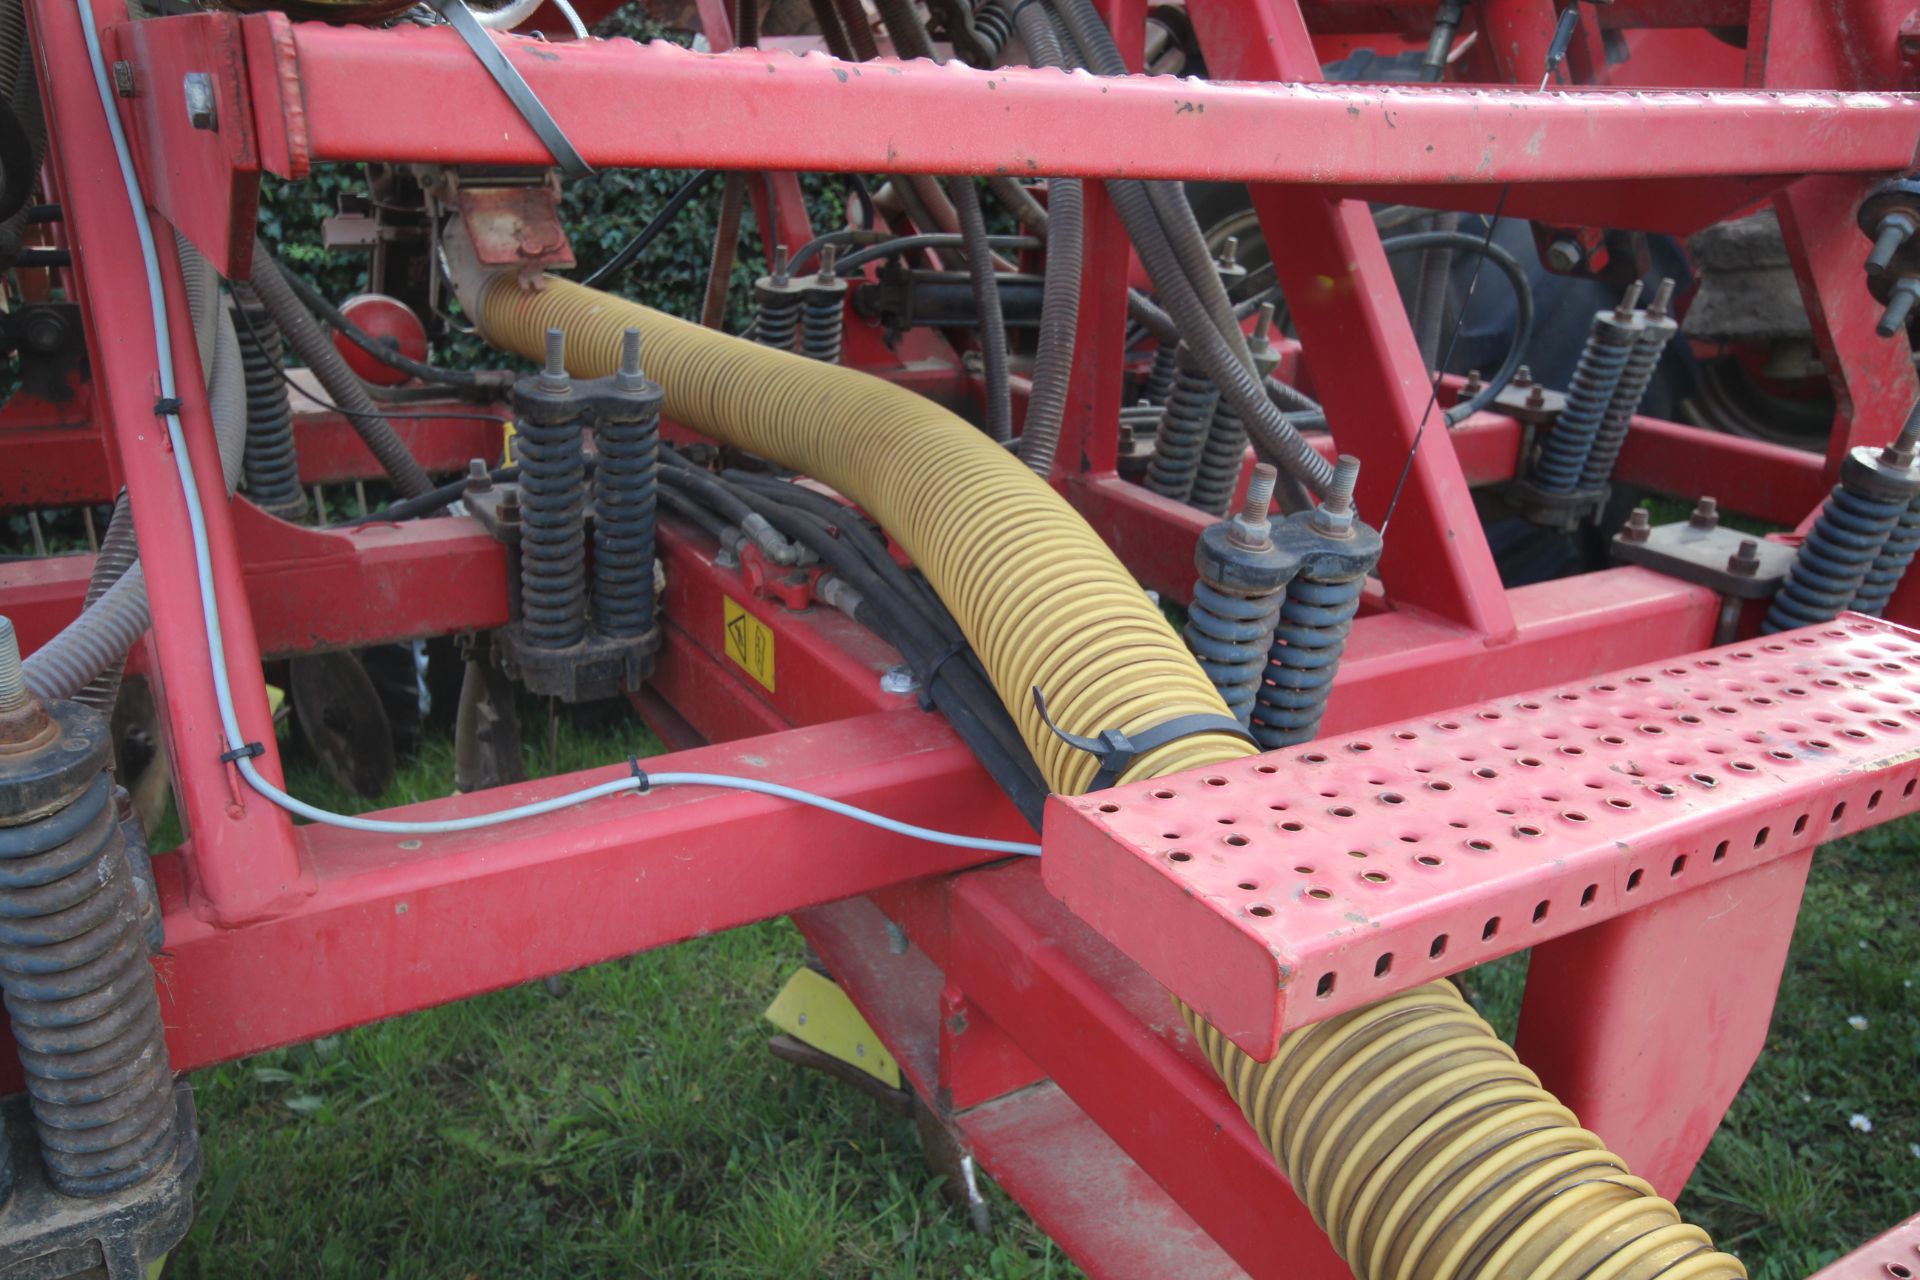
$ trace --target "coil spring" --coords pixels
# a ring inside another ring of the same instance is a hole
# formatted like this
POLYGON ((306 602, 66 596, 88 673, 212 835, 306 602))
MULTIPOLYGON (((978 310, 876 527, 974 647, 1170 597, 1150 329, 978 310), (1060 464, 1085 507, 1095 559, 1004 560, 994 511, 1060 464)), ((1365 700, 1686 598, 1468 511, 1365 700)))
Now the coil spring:
POLYGON ((1011 35, 1013 21, 1005 8, 996 0, 987 0, 973 12, 972 21, 976 34, 996 57, 1005 46, 1011 35))
POLYGON ((1850 604, 1907 506, 1898 500, 1875 498, 1836 485, 1799 550, 1787 578, 1775 597, 1762 625, 1763 634, 1829 621, 1850 604))
POLYGON ((1269 657, 1277 620, 1281 614, 1283 592, 1276 591, 1252 597, 1229 593, 1203 579, 1196 582, 1184 637, 1202 669, 1220 692, 1230 711, 1243 725, 1248 723, 1269 657))
POLYGON ((585 462, 580 418, 558 424, 537 422, 532 415, 523 415, 516 428, 515 453, 519 463, 522 510, 520 552, 523 634, 535 648, 567 648, 581 641, 586 631, 586 574, 584 556, 585 462))
POLYGON ((1242 470, 1247 440, 1245 427, 1236 409, 1223 398, 1218 402, 1207 432, 1188 500, 1192 506, 1213 515, 1223 515, 1231 501, 1242 470))
POLYGON ((1604 417, 1628 363, 1636 348, 1629 334, 1624 344, 1618 340, 1621 331, 1610 324, 1611 310, 1597 314, 1573 374, 1563 408, 1555 422, 1534 470, 1534 483, 1541 489, 1553 492, 1574 492, 1604 417))
POLYGON ((596 631, 609 637, 642 636, 654 626, 655 608, 654 576, 659 402, 654 398, 642 415, 630 418, 606 417, 595 428, 597 456, 592 604, 596 631))
POLYGON ((152 870, 150 846, 139 815, 126 788, 117 785, 113 789, 114 807, 125 843, 127 865, 134 886, 136 903, 149 951, 156 954, 164 948, 164 925, 152 870))
POLYGON ((1255 739, 1266 749, 1306 742, 1316 736, 1331 690, 1331 686, 1356 613, 1364 583, 1363 575, 1339 580, 1296 578, 1287 586, 1274 639, 1250 721, 1255 739))
POLYGON ((157 996, 119 822, 111 804, 112 777, 103 771, 69 806, 37 820, 0 830, 0 973, 48 1175, 54 1186, 72 1196, 100 1196, 131 1186, 170 1161, 177 1142, 174 1100, 157 996))
POLYGON ((1140 391, 1140 398, 1157 407, 1165 404, 1174 384, 1177 370, 1177 345, 1163 342, 1156 350, 1152 363, 1140 391))
POLYGON ((1146 484, 1153 492, 1183 501, 1188 498, 1196 476, 1207 432, 1220 394, 1216 386, 1189 358, 1180 358, 1173 388, 1165 403, 1156 434, 1156 450, 1148 471, 1146 484))
POLYGON ((1915 499, 1902 512, 1878 555, 1876 556, 1850 606, 1855 611, 1880 616, 1920 548, 1920 499, 1915 499))
POLYGON ((843 290, 809 289, 801 305, 801 354, 824 363, 836 364, 840 361, 844 328, 843 290))
POLYGON ((280 371, 283 366, 283 342, 265 306, 254 297, 236 295, 232 301, 242 318, 235 328, 242 360, 247 410, 247 429, 243 457, 243 477, 248 495, 259 508, 281 518, 294 519, 306 512, 306 498, 299 482, 290 398, 280 371))
POLYGON ((1666 347, 1677 327, 1669 321, 1655 327, 1648 327, 1634 344, 1581 471, 1577 486, 1582 489, 1596 488, 1609 482, 1629 431, 1632 418, 1639 410, 1666 347))
POLYGON ((794 351, 796 334, 800 324, 802 307, 802 295, 796 291, 761 288, 757 291, 759 305, 755 326, 755 340, 762 345, 786 351, 794 351))

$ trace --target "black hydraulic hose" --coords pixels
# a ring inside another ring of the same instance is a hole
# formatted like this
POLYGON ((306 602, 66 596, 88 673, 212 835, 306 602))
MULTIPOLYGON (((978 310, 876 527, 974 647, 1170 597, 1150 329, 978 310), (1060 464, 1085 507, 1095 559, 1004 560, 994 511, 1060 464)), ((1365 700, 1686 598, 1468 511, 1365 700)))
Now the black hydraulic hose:
POLYGON ((978 188, 972 175, 954 175, 949 181, 949 191, 959 217, 976 311, 985 387, 984 426, 990 438, 1003 444, 1012 440, 1012 421, 1006 332, 996 270, 992 257, 978 188))
POLYGON ((714 170, 700 170, 687 179, 634 237, 625 244, 610 258, 583 279, 580 283, 594 287, 605 287, 625 271, 705 187, 715 175, 714 170))
MULTIPOLYGON (((1040 320, 1030 394, 1020 442, 1020 458, 1037 474, 1046 478, 1051 472, 1057 452, 1076 351, 1082 271, 1084 223, 1084 191, 1079 178, 1052 178, 1048 183, 1049 209, 1043 220, 1047 248, 1040 320)), ((1035 66, 1061 67, 1065 59, 1050 19, 1039 6, 1022 4, 1016 9, 1016 26, 1035 66)))
MULTIPOLYGON (((464 476, 459 479, 440 485, 423 495, 394 502, 379 510, 328 525, 332 529, 346 529, 377 523, 401 522, 440 514, 452 503, 462 497, 471 481, 470 477, 464 476)), ((505 466, 488 472, 490 480, 497 484, 517 481, 520 473, 518 466, 505 466)), ((593 460, 589 458, 589 470, 593 460)))
MULTIPOLYGON (((1275 494, 1283 510, 1300 510, 1309 504, 1302 487, 1324 495, 1332 483, 1332 468, 1270 401, 1263 385, 1221 332, 1182 266, 1150 197, 1139 181, 1108 181, 1107 188, 1164 305, 1199 363, 1242 419, 1260 455, 1280 469, 1282 482, 1275 494)), ((1059 0, 1060 10, 1087 63, 1107 74, 1125 74, 1125 67, 1110 34, 1086 0, 1059 0)), ((1212 289, 1225 295, 1209 266, 1212 289)))
MULTIPOLYGON (((943 232, 918 234, 898 237, 856 250, 838 260, 836 270, 841 274, 852 274, 867 263, 876 259, 896 256, 924 248, 964 248, 964 235, 943 232)), ((984 238, 991 249, 1029 249, 1041 247, 1041 243, 1036 237, 1021 235, 989 235, 984 238)))
POLYGON ((433 487, 425 472, 366 391, 314 317, 301 302, 265 246, 256 240, 250 282, 290 346, 306 363, 404 496, 421 496, 433 487))
POLYGON ((725 481, 690 462, 676 451, 662 451, 659 474, 663 482, 676 484, 696 491, 704 500, 742 530, 768 559, 779 565, 792 565, 799 559, 797 549, 759 516, 745 498, 725 481))
POLYGON ((660 502, 669 509, 699 526, 724 548, 729 544, 729 531, 744 540, 744 534, 726 524, 724 520, 690 495, 666 485, 661 485, 657 491, 660 502))
POLYGON ((788 536, 812 549, 835 574, 860 591, 874 611, 884 638, 902 654, 922 684, 932 705, 941 711, 1026 820, 1038 831, 1048 789, 1003 704, 982 672, 969 651, 958 651, 933 634, 853 547, 836 537, 825 521, 807 511, 769 500, 763 509, 766 518, 788 536))
POLYGON ((1421 251, 1443 245, 1453 250, 1464 250, 1479 254, 1505 275, 1514 291, 1518 311, 1514 336, 1504 359, 1494 374, 1473 397, 1450 408, 1444 417, 1448 425, 1455 424, 1490 404, 1511 381, 1518 369, 1532 340, 1535 322, 1535 300, 1524 269, 1511 253, 1481 236, 1459 231, 1427 231, 1392 237, 1382 242, 1387 254, 1421 251))
POLYGON ((328 325, 376 360, 420 380, 455 387, 479 389, 510 386, 514 375, 503 371, 473 371, 449 370, 414 360, 400 352, 391 342, 373 337, 355 323, 306 280, 276 260, 274 264, 287 285, 307 308, 328 325))

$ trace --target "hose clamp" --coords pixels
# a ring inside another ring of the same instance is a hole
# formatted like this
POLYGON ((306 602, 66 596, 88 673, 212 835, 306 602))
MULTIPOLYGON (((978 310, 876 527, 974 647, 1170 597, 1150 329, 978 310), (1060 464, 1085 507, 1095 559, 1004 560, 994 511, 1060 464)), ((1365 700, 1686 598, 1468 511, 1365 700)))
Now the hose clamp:
POLYGON ((1043 724, 1065 743, 1095 757, 1100 766, 1087 788, 1088 793, 1111 787, 1139 756, 1179 739, 1201 733, 1226 733, 1258 747, 1257 742, 1247 728, 1231 715, 1212 713, 1196 713, 1175 717, 1130 735, 1118 729, 1103 729, 1090 737, 1073 734, 1060 728, 1050 717, 1042 690, 1036 686, 1033 690, 1035 708, 1043 724))

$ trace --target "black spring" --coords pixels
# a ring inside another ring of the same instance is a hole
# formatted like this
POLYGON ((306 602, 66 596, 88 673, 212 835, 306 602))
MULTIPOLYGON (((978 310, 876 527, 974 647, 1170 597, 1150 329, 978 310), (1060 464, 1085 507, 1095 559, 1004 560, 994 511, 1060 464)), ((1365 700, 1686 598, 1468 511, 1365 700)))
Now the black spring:
POLYGON ((1229 709, 1243 725, 1249 721, 1268 661, 1276 624, 1282 608, 1283 591, 1275 591, 1253 597, 1228 593, 1203 579, 1196 581, 1184 636, 1197 661, 1226 702, 1229 709))
POLYGON ((844 302, 847 291, 844 281, 834 281, 830 284, 815 280, 806 290, 801 307, 800 351, 805 357, 831 364, 839 364, 844 334, 844 302))
POLYGON ((1615 391, 1636 348, 1632 331, 1615 324, 1612 310, 1597 313, 1567 390, 1565 405, 1555 421, 1532 475, 1538 488, 1552 492, 1574 492, 1615 391))
POLYGON ((987 0, 973 12, 972 21, 975 32, 996 58, 1011 36, 1013 21, 1007 10, 996 0, 987 0))
POLYGON ((1904 509, 1866 574, 1849 607, 1856 611, 1880 617, 1920 547, 1920 499, 1916 499, 1904 509))
POLYGON ((1177 369, 1177 345, 1163 342, 1155 351, 1154 358, 1140 390, 1140 398, 1156 407, 1164 405, 1174 385, 1177 369))
POLYGON ((1287 588, 1273 642, 1249 725, 1257 741, 1266 749, 1301 743, 1316 737, 1366 579, 1361 575, 1340 580, 1294 579, 1287 588))
POLYGON ((70 1196, 101 1196, 134 1185, 172 1160, 178 1139, 172 1083, 152 970, 120 825, 112 803, 113 778, 103 770, 69 805, 41 818, 0 830, 0 973, 47 1172, 53 1185, 70 1196))
POLYGON ((1763 634, 1829 621, 1850 605, 1908 504, 1899 500, 1870 497, 1836 485, 1798 551, 1786 581, 1776 595, 1761 627, 1763 634))
POLYGON ((300 485, 289 392, 281 373, 284 364, 282 339, 265 307, 255 298, 236 293, 232 301, 237 313, 235 328, 242 360, 246 398, 247 424, 242 473, 246 492, 258 508, 283 519, 295 519, 306 513, 306 497, 300 485))
POLYGON ((1146 487, 1164 496, 1185 501, 1190 494, 1197 473, 1206 437, 1220 395, 1217 386, 1186 356, 1178 359, 1178 369, 1157 428, 1155 452, 1147 473, 1146 487))
POLYGON ((1221 515, 1225 513, 1239 481, 1245 457, 1247 433, 1237 410, 1223 398, 1218 402, 1206 436, 1188 500, 1191 505, 1210 514, 1221 515))
POLYGON ((541 423, 523 412, 518 420, 514 448, 520 471, 522 526, 520 541, 521 604, 524 637, 532 647, 551 649, 568 648, 585 637, 587 594, 584 556, 585 464, 581 419, 577 414, 562 423, 541 423))
POLYGON ((662 396, 658 385, 647 383, 626 396, 620 411, 608 410, 595 425, 597 461, 594 503, 595 516, 592 597, 595 630, 604 636, 625 638, 644 635, 654 627, 656 606, 654 575, 659 419, 662 396))
POLYGON ((1653 305, 1644 314, 1643 324, 1582 468, 1578 484, 1580 489, 1594 489, 1609 482, 1635 416, 1640 408, 1668 344, 1678 330, 1678 324, 1665 316, 1665 300, 1671 293, 1672 281, 1664 281, 1653 305))
POLYGON ((785 351, 793 351, 801 319, 802 295, 800 291, 756 286, 759 307, 755 324, 755 340, 763 345, 785 351))

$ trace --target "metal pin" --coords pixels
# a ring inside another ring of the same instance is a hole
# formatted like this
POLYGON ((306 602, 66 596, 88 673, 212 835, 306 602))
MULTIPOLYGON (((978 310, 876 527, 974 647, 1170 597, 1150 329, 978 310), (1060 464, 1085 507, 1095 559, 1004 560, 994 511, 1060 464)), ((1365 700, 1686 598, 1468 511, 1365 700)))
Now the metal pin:
POLYGON ((1642 281, 1636 280, 1628 286, 1615 312, 1616 319, 1629 320, 1642 292, 1642 281))
POLYGON ((788 245, 782 243, 775 246, 773 262, 772 276, 774 283, 783 285, 788 282, 790 258, 788 245))
POLYGON ((543 390, 558 392, 569 390, 571 385, 565 366, 565 332, 558 328, 548 328, 545 334, 545 362, 540 378, 540 384, 543 390))

